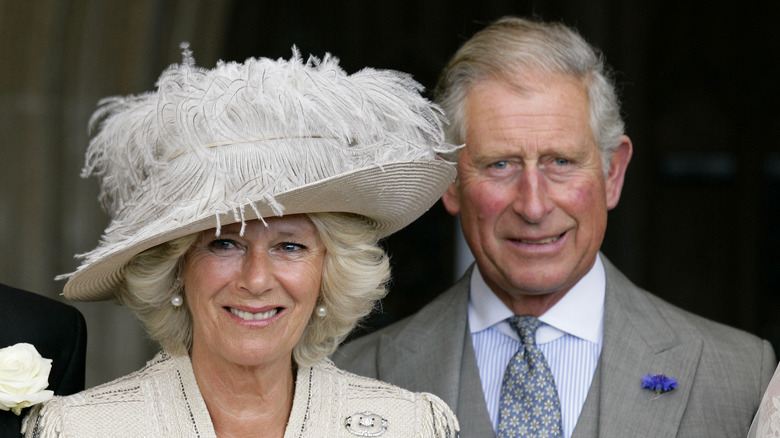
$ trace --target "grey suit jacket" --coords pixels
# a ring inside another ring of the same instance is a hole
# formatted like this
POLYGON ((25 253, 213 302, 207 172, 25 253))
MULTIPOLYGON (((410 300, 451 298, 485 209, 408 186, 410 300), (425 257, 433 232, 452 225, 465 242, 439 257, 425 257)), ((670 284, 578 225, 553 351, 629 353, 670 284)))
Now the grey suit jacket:
MULTIPOLYGON (((749 334, 697 316, 680 309, 636 287, 602 255, 606 271, 606 286, 603 347, 592 384, 573 434, 574 438, 595 437, 744 437, 776 365, 774 352, 769 343, 749 334), (650 373, 664 374, 677 380, 679 388, 654 399, 654 393, 641 387, 641 377, 650 373)), ((471 269, 456 284, 417 313, 399 322, 341 347, 331 358, 343 369, 389 382, 414 391, 431 392, 439 396, 455 410, 460 422, 462 437, 493 437, 494 433, 488 415, 467 323, 467 310, 471 269)))

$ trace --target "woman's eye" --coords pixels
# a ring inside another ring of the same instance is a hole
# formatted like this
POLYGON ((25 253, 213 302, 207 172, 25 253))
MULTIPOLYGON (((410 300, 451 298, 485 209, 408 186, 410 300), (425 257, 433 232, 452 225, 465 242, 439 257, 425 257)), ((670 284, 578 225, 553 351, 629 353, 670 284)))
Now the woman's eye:
POLYGON ((209 247, 216 250, 229 250, 233 249, 237 247, 237 243, 235 241, 227 239, 217 239, 209 243, 209 247))
POLYGON ((282 244, 281 243, 280 247, 283 251, 290 252, 291 252, 299 250, 306 248, 302 245, 298 244, 289 242, 286 242, 282 244))

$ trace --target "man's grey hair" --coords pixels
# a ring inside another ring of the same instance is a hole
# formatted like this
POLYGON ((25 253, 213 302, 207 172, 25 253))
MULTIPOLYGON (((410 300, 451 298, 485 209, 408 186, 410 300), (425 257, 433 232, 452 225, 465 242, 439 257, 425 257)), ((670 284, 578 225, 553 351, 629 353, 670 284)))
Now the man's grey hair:
POLYGON ((523 82, 533 75, 544 74, 569 76, 583 84, 587 91, 590 107, 590 124, 594 139, 601 151, 604 174, 608 174, 612 155, 621 142, 624 126, 613 78, 599 51, 588 43, 574 30, 560 23, 548 23, 513 17, 504 17, 484 28, 462 45, 442 72, 435 90, 435 100, 444 110, 450 120, 446 133, 448 140, 456 144, 463 144, 468 123, 464 111, 466 99, 474 84, 487 80, 497 80, 505 83, 511 87, 523 89, 523 82))

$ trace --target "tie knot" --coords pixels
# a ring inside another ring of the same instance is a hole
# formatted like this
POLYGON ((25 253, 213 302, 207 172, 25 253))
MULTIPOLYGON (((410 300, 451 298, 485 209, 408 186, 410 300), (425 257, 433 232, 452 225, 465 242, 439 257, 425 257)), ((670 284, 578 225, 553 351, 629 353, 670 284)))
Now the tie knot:
POLYGON ((535 345, 535 332, 541 324, 537 317, 529 316, 513 316, 508 320, 513 329, 517 332, 521 340, 524 345, 535 345))

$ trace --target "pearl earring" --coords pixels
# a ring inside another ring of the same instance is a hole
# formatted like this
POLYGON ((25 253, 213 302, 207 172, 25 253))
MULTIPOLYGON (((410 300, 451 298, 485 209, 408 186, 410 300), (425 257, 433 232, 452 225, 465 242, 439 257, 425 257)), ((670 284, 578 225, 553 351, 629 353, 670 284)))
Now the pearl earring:
POLYGON ((183 299, 181 295, 177 294, 171 298, 171 304, 175 307, 180 307, 183 303, 183 299))
POLYGON ((326 307, 323 305, 321 305, 317 307, 316 312, 317 316, 321 318, 323 318, 326 316, 327 316, 328 311, 326 307))

